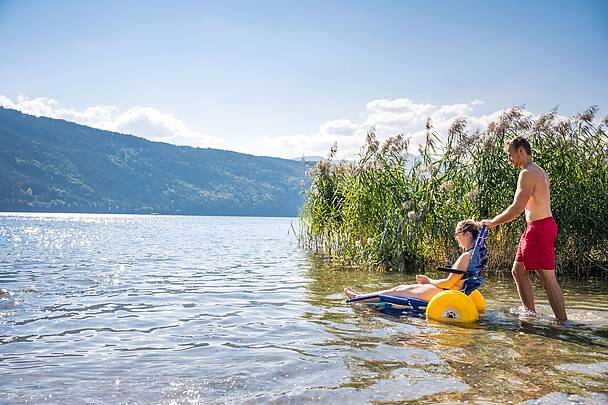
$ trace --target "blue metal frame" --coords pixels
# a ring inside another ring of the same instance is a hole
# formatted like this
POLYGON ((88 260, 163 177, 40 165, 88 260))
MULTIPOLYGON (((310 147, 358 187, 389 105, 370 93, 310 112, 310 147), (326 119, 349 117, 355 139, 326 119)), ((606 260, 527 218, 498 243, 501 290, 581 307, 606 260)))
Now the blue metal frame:
MULTIPOLYGON (((413 298, 397 297, 378 294, 370 296, 350 298, 345 301, 349 303, 368 300, 371 298, 377 298, 380 302, 367 303, 374 307, 381 312, 394 316, 411 315, 421 315, 425 313, 428 301, 413 298)), ((461 291, 468 295, 481 286, 484 282, 480 275, 481 270, 486 266, 487 260, 487 251, 485 245, 485 240, 487 236, 487 229, 484 224, 480 231, 475 244, 467 270, 464 275, 464 282, 461 291)))

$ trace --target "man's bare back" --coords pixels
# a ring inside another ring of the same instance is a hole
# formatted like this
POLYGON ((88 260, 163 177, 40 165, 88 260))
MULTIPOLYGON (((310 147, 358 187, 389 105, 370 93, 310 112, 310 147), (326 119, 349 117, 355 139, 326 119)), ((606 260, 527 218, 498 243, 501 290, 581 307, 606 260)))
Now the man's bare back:
POLYGON ((532 161, 528 166, 523 169, 520 173, 518 181, 518 190, 520 186, 519 182, 529 182, 530 184, 526 184, 521 186, 525 188, 529 187, 533 188, 531 194, 525 206, 525 217, 528 222, 538 220, 552 216, 550 205, 550 181, 545 171, 532 161))
POLYGON ((507 209, 497 216, 491 221, 486 221, 486 225, 490 228, 505 223, 512 221, 524 211, 527 222, 543 219, 552 216, 550 205, 550 184, 548 176, 544 170, 534 163, 530 155, 520 150, 509 148, 508 152, 511 165, 521 170, 519 174, 516 191, 513 202, 507 209))

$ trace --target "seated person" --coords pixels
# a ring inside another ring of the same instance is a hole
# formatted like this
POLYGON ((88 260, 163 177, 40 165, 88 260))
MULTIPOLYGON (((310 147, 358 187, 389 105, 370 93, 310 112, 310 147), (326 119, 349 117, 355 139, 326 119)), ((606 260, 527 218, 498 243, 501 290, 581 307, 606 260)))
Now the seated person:
MULTIPOLYGON (((363 298, 367 296, 383 295, 407 298, 416 298, 421 300, 428 301, 435 295, 442 291, 447 289, 460 290, 463 284, 462 274, 458 274, 450 273, 446 278, 435 280, 423 275, 416 275, 417 284, 403 285, 399 285, 390 289, 386 290, 369 293, 363 293, 355 290, 349 287, 344 290, 346 294, 349 298, 363 298)), ((455 230, 454 236, 460 246, 464 251, 451 268, 466 271, 470 262, 472 252, 476 242, 480 227, 474 220, 463 220, 458 223, 455 230)), ((359 302, 377 302, 379 298, 371 298, 368 300, 363 299, 359 302)))

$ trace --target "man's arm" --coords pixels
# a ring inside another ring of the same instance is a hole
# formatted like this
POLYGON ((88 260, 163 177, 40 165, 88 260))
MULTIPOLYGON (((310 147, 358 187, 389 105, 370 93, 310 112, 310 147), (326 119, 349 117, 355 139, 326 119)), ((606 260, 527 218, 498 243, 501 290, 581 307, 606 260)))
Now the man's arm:
POLYGON ((512 204, 500 214, 495 217, 491 220, 483 220, 482 223, 490 228, 494 227, 501 224, 507 223, 513 220, 523 212, 529 199, 532 195, 534 187, 534 174, 528 170, 522 170, 519 175, 516 193, 512 204))

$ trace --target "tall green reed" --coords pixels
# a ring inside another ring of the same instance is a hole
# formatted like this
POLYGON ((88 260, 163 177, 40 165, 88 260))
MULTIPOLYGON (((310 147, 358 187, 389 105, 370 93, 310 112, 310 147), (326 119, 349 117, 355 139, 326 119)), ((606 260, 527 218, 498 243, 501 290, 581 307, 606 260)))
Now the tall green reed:
MULTIPOLYGON (((598 109, 594 107, 574 117, 560 119, 555 110, 532 120, 520 106, 507 110, 483 131, 474 131, 467 128, 466 120, 457 118, 443 138, 434 130, 429 119, 425 144, 420 146, 418 158, 408 154, 409 143, 402 135, 391 137, 381 144, 376 137, 374 128, 370 129, 358 160, 353 162, 334 161, 336 147, 332 148, 327 160, 320 161, 311 172, 311 184, 300 219, 300 242, 306 249, 347 265, 407 271, 448 263, 457 252, 453 232, 456 222, 466 218, 482 219, 492 217, 504 210, 513 200, 518 172, 509 165, 504 148, 504 142, 518 135, 525 135, 532 143, 534 160, 547 171, 551 180, 552 210, 560 228, 556 249, 556 266, 559 271, 580 274, 608 267, 608 139, 606 133, 607 117, 600 124, 594 119, 598 109)), ((522 214, 517 220, 494 229, 487 243, 490 253, 490 269, 510 268, 525 221, 522 214)))

